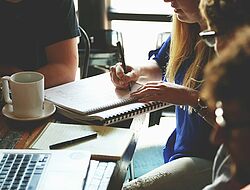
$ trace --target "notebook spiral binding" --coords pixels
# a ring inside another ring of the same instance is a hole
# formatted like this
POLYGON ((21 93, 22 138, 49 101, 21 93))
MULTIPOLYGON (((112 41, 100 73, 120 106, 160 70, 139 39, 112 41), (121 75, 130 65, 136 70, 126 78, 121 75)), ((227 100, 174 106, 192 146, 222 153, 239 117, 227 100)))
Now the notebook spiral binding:
POLYGON ((102 115, 100 116, 97 112, 97 115, 93 114, 94 115, 83 115, 76 112, 73 112, 66 109, 62 108, 59 106, 57 106, 59 113, 80 123, 85 124, 105 125, 115 124, 113 123, 115 123, 132 118, 133 118, 137 115, 166 108, 167 107, 171 106, 171 104, 164 102, 156 101, 158 102, 151 102, 140 106, 135 108, 130 109, 127 111, 123 111, 119 113, 119 111, 115 112, 111 110, 111 114, 108 109, 102 112, 104 113, 107 111, 110 113, 102 115))
POLYGON ((127 99, 121 100, 118 102, 112 104, 99 107, 87 110, 85 115, 89 115, 93 114, 107 110, 121 106, 123 106, 129 104, 134 103, 137 101, 133 98, 129 98, 127 99))
POLYGON ((152 110, 156 110, 165 108, 166 107, 170 106, 170 104, 165 102, 157 101, 156 102, 152 102, 148 103, 143 106, 139 108, 133 109, 126 112, 120 113, 109 117, 104 120, 104 125, 108 125, 111 124, 127 119, 132 118, 137 115, 144 113, 149 112, 152 110))

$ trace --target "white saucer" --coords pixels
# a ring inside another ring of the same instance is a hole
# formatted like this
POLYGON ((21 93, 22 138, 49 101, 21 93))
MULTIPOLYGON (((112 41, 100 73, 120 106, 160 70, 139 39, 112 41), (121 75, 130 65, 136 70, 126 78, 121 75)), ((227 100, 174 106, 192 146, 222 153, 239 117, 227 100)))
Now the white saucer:
POLYGON ((7 104, 3 107, 2 111, 3 115, 9 118, 14 120, 25 121, 29 121, 40 120, 46 118, 50 116, 55 112, 56 108, 54 104, 50 102, 46 101, 44 101, 44 109, 41 116, 37 117, 32 117, 24 118, 15 116, 13 112, 13 106, 11 104, 7 104))

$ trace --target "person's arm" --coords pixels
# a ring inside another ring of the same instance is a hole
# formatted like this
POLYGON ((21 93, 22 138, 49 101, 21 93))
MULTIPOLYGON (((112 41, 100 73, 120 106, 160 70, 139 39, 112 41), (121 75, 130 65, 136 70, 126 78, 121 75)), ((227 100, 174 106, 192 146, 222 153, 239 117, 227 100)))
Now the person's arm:
POLYGON ((250 184, 244 187, 240 189, 242 190, 250 190, 250 184))
POLYGON ((21 71, 23 70, 21 70, 16 67, 1 65, 0 66, 0 75, 1 77, 5 76, 9 76, 13 74, 14 73, 21 71))
POLYGON ((42 26, 40 30, 41 45, 45 48, 47 63, 36 70, 45 75, 45 88, 50 87, 69 82, 75 80, 76 71, 78 66, 78 48, 77 46, 80 34, 74 6, 73 0, 56 0, 54 1, 42 1, 41 6, 46 9, 46 14, 41 13, 43 16, 41 20, 43 20, 42 26), (46 7, 49 6, 49 8, 46 7))
POLYGON ((203 109, 200 109, 198 104, 199 96, 199 91, 180 85, 168 82, 157 81, 153 81, 147 83, 137 91, 132 93, 131 92, 131 96, 141 102, 160 101, 166 102, 177 105, 188 105, 190 106, 202 117, 212 126, 214 125, 214 115, 207 107, 203 109))
MULTIPOLYGON (((45 77, 45 88, 47 88, 61 84, 69 82, 74 81, 76 76, 76 72, 78 65, 78 46, 77 48, 78 41, 78 37, 74 37, 76 38, 69 39, 55 43, 46 47, 46 54, 48 62, 45 66, 43 66, 37 70, 35 71, 42 73, 45 77)), ((24 71, 16 67, 4 66, 0 66, 0 72, 1 76, 10 75, 17 72, 24 71)))
POLYGON ((48 63, 48 64, 38 69, 37 71, 42 73, 45 77, 45 88, 47 88, 61 84, 73 81, 75 80, 76 72, 78 65, 78 46, 77 48, 78 41, 78 37, 74 37, 76 38, 69 39, 59 42, 58 42, 47 47, 46 48, 46 52, 48 63))
POLYGON ((138 67, 133 67, 128 65, 126 69, 127 70, 127 74, 125 74, 121 63, 118 63, 110 68, 110 73, 111 79, 114 84, 117 88, 126 89, 128 86, 130 82, 132 82, 137 81, 140 76, 142 76, 146 77, 150 80, 161 80, 163 74, 164 76, 165 72, 166 65, 169 59, 169 52, 170 40, 170 36, 161 47, 161 48, 149 52, 149 57, 150 60, 145 64, 138 67), (154 55, 154 59, 150 59, 153 55, 154 55))
POLYGON ((138 72, 139 72, 140 76, 146 76, 153 80, 160 80, 162 75, 162 72, 159 66, 155 60, 149 60, 146 64, 142 66, 137 68, 138 72))

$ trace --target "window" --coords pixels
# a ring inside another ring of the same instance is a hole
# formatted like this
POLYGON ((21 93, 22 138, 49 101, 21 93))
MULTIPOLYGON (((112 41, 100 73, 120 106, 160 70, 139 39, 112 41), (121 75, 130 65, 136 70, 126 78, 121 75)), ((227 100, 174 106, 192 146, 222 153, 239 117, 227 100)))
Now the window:
POLYGON ((158 35, 163 32, 170 31, 171 29, 171 23, 165 23, 167 22, 162 23, 156 22, 134 21, 112 21, 112 29, 115 30, 119 31, 122 33, 124 48, 124 52, 127 64, 133 65, 144 64, 148 57, 147 56, 148 52, 153 49, 156 49, 157 39, 158 35))
MULTIPOLYGON (((136 21, 136 17, 134 20, 111 20, 111 29, 119 31, 122 33, 126 62, 131 65, 137 65, 144 64, 147 59, 147 55, 149 51, 156 48, 157 40, 161 39, 159 33, 167 32, 171 32, 171 22, 146 21, 136 21)), ((161 14, 162 15, 172 14, 172 10, 169 4, 166 3, 162 0, 157 1, 153 0, 111 0, 111 10, 118 13, 134 13, 141 14, 141 17, 151 14, 151 16, 157 15, 161 14)))
POLYGON ((111 0, 111 8, 116 9, 123 12, 129 12, 133 13, 134 12, 138 13, 157 14, 172 14, 172 11, 168 2, 168 4, 166 3, 162 0, 154 1, 156 0, 111 0))

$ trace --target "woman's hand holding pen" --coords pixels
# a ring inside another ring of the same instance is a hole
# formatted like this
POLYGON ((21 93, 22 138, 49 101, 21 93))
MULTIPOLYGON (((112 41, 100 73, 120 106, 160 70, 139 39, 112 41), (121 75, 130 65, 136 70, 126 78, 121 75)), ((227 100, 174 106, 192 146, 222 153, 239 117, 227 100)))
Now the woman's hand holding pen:
POLYGON ((110 67, 110 73, 111 79, 113 83, 116 87, 116 88, 121 89, 128 89, 129 84, 134 82, 138 80, 139 76, 138 71, 134 68, 130 66, 126 66, 127 71, 126 75, 122 66, 122 62, 121 64, 120 62, 115 65, 110 67))

